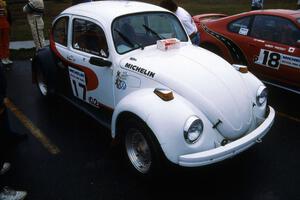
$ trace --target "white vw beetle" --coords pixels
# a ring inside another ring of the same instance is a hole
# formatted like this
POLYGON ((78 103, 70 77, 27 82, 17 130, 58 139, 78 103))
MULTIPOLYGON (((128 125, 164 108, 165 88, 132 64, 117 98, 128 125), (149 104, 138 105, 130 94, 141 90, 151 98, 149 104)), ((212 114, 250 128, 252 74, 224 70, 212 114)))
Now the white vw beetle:
POLYGON ((199 47, 192 45, 183 27, 176 16, 164 9, 154 5, 144 3, 128 1, 98 1, 100 2, 84 3, 71 7, 62 12, 54 21, 50 41, 50 46, 43 49, 36 54, 32 64, 33 76, 43 96, 48 96, 54 93, 63 97, 89 114, 105 126, 111 129, 112 138, 120 140, 132 168, 141 174, 148 175, 158 169, 163 159, 178 165, 188 167, 194 167, 211 164, 233 156, 241 152, 258 142, 269 130, 274 120, 275 113, 273 109, 267 105, 267 93, 265 85, 249 72, 245 66, 231 65, 221 58, 212 53, 199 47))

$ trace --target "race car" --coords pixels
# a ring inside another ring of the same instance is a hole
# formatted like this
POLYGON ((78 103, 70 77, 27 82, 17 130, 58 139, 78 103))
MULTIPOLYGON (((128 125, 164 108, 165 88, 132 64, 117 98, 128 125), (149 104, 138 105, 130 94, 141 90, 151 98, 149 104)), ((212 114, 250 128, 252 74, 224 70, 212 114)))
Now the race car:
POLYGON ((275 113, 274 109, 267 105, 267 89, 264 84, 248 71, 246 66, 238 65, 233 66, 218 56, 202 48, 193 45, 177 17, 172 13, 160 7, 145 3, 129 1, 98 1, 88 3, 78 4, 63 11, 53 22, 50 40, 50 46, 38 51, 32 62, 32 75, 43 98, 61 96, 91 116, 104 126, 111 129, 111 137, 121 145, 126 158, 133 171, 143 176, 149 176, 158 171, 162 168, 163 163, 171 163, 185 167, 196 167, 215 163, 238 154, 256 143, 267 133, 273 124, 275 113))
POLYGON ((250 71, 267 83, 300 94, 300 10, 292 10, 272 9, 264 10, 252 11, 230 16, 222 16, 222 14, 204 14, 193 16, 201 36, 201 46, 210 50, 226 59, 229 62, 233 64, 240 64, 248 66, 250 71))

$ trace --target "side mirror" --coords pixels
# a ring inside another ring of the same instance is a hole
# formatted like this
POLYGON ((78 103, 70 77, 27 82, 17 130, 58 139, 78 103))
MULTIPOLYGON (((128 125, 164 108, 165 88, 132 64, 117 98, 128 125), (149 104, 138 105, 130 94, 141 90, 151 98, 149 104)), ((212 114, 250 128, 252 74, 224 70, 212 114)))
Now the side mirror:
POLYGON ((89 61, 90 64, 102 67, 110 67, 112 64, 112 62, 105 60, 101 58, 95 57, 91 57, 89 61))

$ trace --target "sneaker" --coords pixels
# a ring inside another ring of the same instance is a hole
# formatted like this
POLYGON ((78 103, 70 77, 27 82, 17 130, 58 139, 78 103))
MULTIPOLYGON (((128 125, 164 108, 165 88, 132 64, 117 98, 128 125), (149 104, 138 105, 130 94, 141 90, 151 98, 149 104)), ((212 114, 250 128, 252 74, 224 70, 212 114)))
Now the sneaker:
POLYGON ((9 64, 7 60, 5 59, 1 59, 2 64, 4 65, 8 65, 9 64))
POLYGON ((10 58, 5 58, 5 59, 8 64, 12 64, 14 62, 9 59, 10 58))
POLYGON ((9 187, 4 187, 2 192, 0 194, 0 200, 22 200, 26 197, 27 193, 26 191, 16 191, 12 189, 7 188, 9 187))
POLYGON ((1 171, 0 169, 0 175, 3 175, 4 174, 10 169, 11 165, 10 163, 6 162, 3 164, 1 171))

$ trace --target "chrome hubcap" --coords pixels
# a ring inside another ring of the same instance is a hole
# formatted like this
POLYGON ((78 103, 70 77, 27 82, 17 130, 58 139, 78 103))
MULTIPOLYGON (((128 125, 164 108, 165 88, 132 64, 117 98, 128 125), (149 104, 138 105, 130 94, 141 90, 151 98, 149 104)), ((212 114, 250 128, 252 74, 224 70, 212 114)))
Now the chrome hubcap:
POLYGON ((148 144, 145 138, 139 130, 135 129, 131 129, 126 135, 125 142, 127 154, 131 162, 136 169, 140 172, 145 174, 146 173, 150 170, 151 162, 151 152, 148 144))

